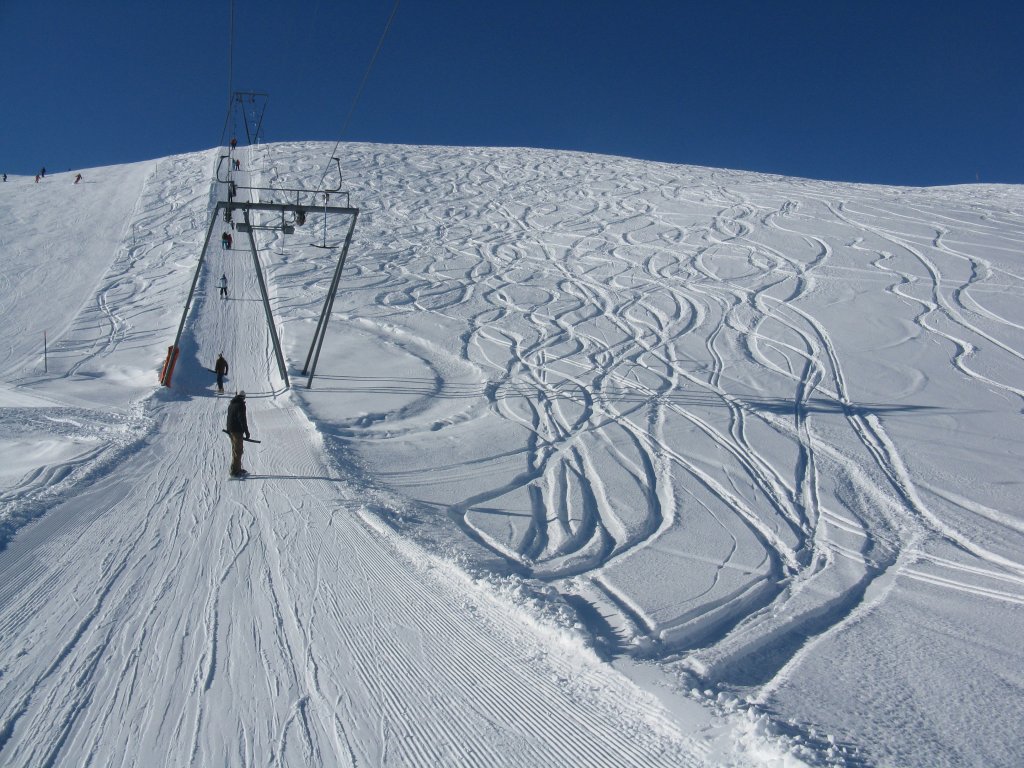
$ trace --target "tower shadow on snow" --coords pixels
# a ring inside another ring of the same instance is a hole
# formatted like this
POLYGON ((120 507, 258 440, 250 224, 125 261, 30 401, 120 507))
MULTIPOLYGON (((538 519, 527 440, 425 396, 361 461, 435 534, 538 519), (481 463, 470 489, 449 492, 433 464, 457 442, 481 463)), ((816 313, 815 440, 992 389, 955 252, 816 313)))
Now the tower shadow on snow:
MULTIPOLYGON (((735 396, 730 401, 713 393, 686 389, 657 393, 637 391, 602 392, 602 400, 611 403, 633 403, 638 404, 659 402, 685 406, 728 407, 731 403, 755 412, 760 411, 776 414, 811 413, 854 415, 940 411, 948 412, 949 409, 926 405, 871 403, 845 403, 829 398, 811 398, 803 402, 785 398, 746 398, 735 396)), ((426 377, 399 379, 395 378, 320 374, 316 377, 323 382, 334 382, 333 386, 315 386, 312 391, 321 393, 399 395, 407 395, 451 400, 484 398, 499 400, 537 397, 540 393, 535 385, 526 383, 509 383, 453 384, 426 377)), ((569 399, 578 398, 579 386, 565 386, 562 392, 549 390, 542 393, 546 399, 563 397, 569 399)))

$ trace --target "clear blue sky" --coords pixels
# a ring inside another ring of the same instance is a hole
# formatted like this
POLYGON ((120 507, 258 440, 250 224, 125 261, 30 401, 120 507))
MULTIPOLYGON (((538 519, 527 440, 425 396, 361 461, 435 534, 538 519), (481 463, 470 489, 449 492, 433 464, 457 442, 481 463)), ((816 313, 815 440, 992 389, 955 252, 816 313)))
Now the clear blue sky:
MULTIPOLYGON (((825 179, 916 185, 982 182, 1024 183, 1024 2, 978 0, 956 2, 905 0, 730 2, 563 0, 403 0, 345 134, 341 130, 393 5, 393 0, 236 1, 232 88, 270 93, 262 135, 266 141, 307 140, 557 148, 825 179)), ((229 98, 229 0, 124 1, 0 0, 0 172, 30 174, 129 162, 213 147, 221 140, 229 98)))

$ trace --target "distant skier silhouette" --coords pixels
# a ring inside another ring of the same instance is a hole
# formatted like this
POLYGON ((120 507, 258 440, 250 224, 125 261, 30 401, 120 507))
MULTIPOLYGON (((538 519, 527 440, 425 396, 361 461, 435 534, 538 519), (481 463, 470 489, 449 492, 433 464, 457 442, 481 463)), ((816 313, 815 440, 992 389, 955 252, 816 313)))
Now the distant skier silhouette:
POLYGON ((219 296, 227 300, 228 296, 227 281, 226 274, 222 274, 219 283, 219 296))

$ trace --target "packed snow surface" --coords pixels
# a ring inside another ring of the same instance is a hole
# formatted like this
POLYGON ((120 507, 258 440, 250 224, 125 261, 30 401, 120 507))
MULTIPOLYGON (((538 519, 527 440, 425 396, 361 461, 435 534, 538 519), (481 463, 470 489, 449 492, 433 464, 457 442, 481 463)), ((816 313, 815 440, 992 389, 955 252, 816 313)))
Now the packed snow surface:
POLYGON ((287 234, 293 213, 253 213, 253 239, 290 385, 278 370, 249 235, 212 212, 229 194, 220 150, 97 169, 0 184, 0 532, 0 760, 5 765, 671 766, 770 765, 1020 766, 1024 761, 1018 725, 1024 718, 1024 256, 1024 188, 986 185, 923 189, 852 185, 541 150, 341 145, 344 193, 313 193, 338 184, 327 144, 296 142, 238 149, 235 200, 355 206, 360 211, 313 379, 305 365, 351 219, 316 212, 287 234), (226 395, 245 389, 254 443, 246 444, 247 480, 228 480, 227 404, 209 371, 221 351, 230 363, 226 395), (171 388, 157 386, 195 278, 171 388))

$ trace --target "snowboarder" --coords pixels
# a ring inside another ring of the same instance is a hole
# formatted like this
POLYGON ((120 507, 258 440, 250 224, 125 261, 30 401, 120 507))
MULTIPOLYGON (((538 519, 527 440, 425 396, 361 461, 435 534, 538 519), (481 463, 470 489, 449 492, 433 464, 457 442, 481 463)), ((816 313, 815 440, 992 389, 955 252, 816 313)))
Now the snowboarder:
POLYGON ((241 465, 241 461, 244 450, 243 445, 243 439, 249 439, 250 435, 246 414, 245 391, 239 391, 231 400, 228 407, 226 426, 231 442, 232 450, 232 457, 230 471, 231 477, 241 477, 249 473, 241 465))
POLYGON ((219 283, 219 294, 221 298, 228 299, 227 282, 226 274, 222 274, 219 283))
POLYGON ((224 393, 224 385, 223 387, 224 378, 227 374, 229 370, 229 365, 221 352, 216 361, 214 371, 216 374, 217 378, 216 382, 219 392, 224 393))

